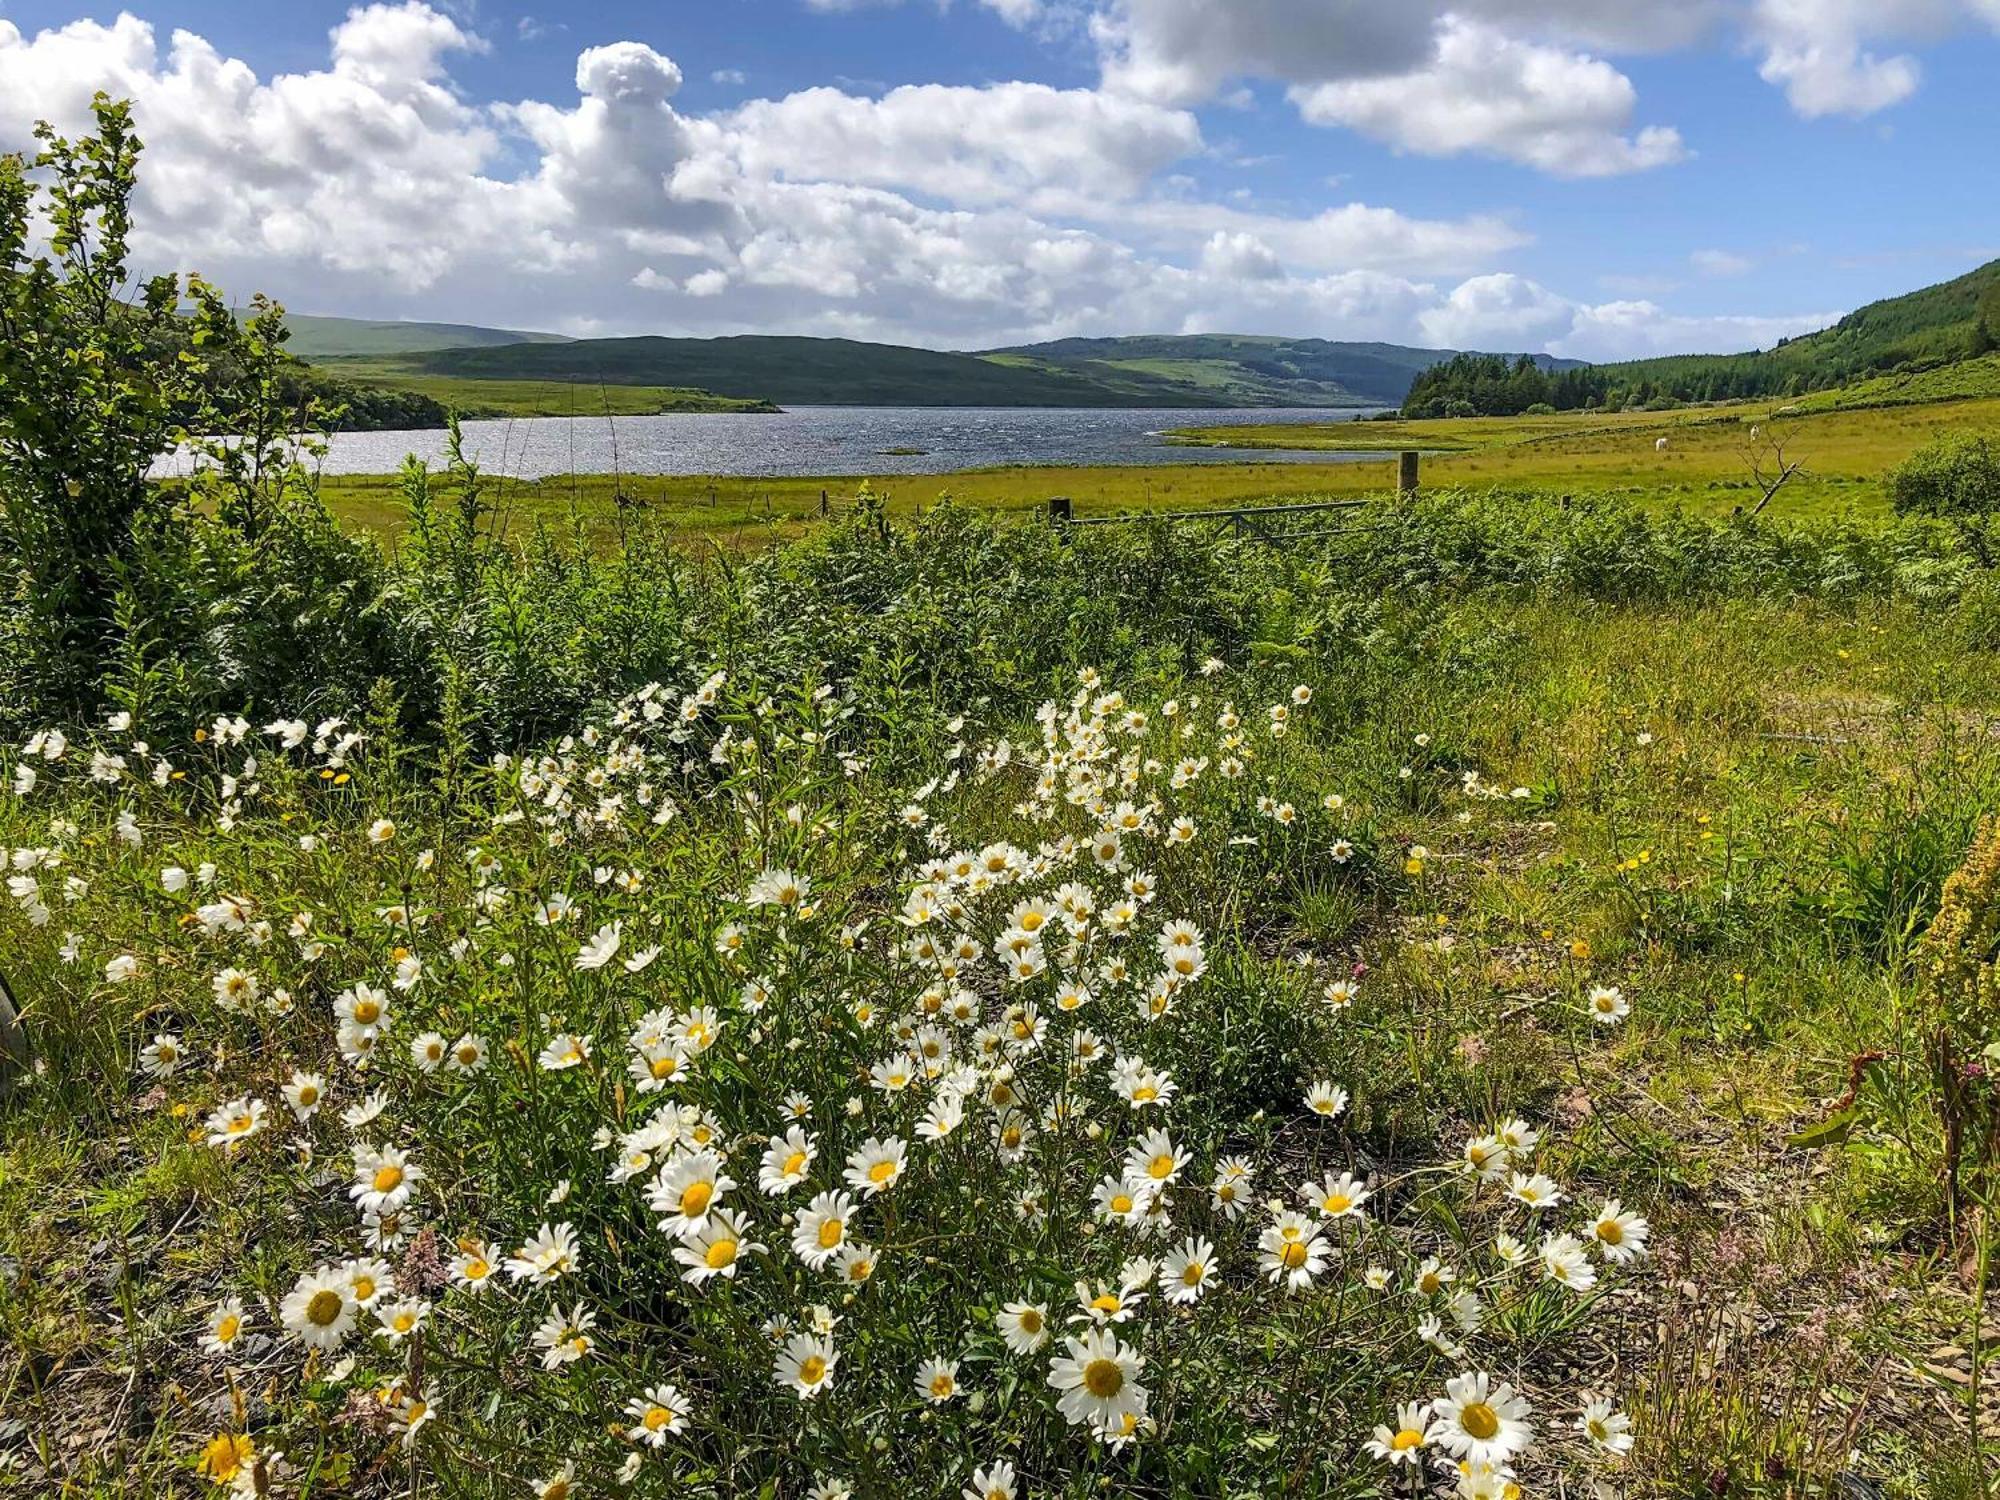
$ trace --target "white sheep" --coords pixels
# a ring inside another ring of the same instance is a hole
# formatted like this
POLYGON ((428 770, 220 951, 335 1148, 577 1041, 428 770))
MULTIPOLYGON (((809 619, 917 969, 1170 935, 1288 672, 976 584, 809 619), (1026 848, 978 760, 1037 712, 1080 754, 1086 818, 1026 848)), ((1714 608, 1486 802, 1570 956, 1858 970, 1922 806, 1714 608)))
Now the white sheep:
POLYGON ((1656 442, 1656 452, 1665 453, 1669 447, 1669 440, 1665 437, 1661 437, 1656 442))

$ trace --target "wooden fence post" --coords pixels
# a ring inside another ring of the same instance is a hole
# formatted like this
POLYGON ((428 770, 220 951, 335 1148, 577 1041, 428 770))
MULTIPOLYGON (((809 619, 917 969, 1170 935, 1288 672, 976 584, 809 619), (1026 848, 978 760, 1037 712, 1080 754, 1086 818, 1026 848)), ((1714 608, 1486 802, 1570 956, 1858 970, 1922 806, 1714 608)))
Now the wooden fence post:
POLYGON ((1420 453, 1416 451, 1402 451, 1399 456, 1399 476, 1398 487, 1399 493, 1406 495, 1414 494, 1420 487, 1420 453))

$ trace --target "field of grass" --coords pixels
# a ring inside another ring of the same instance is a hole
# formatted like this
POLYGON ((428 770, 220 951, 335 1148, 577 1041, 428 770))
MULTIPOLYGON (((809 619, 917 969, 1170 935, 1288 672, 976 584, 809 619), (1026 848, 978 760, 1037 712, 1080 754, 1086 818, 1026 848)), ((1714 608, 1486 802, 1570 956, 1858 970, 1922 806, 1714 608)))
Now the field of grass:
MULTIPOLYGON (((510 518, 525 527, 577 516, 600 535, 614 529, 622 510, 642 510, 680 533, 759 545, 804 531, 821 516, 821 494, 838 514, 865 483, 896 518, 917 515, 947 496, 960 505, 1005 512, 1038 511, 1054 495, 1069 496, 1078 515, 1203 509, 1288 501, 1383 496, 1395 487, 1394 452, 1413 446, 1426 452, 1422 473, 1427 487, 1614 494, 1698 514, 1725 514, 1756 499, 1746 449, 1752 424, 1785 433, 1789 457, 1805 459, 1806 469, 1773 503, 1776 515, 1886 514, 1882 476, 1928 440, 1950 431, 2000 430, 2000 397, 1771 416, 1767 407, 1666 414, 1593 415, 1200 429, 1199 440, 1243 446, 1245 463, 1117 467, 1000 468, 949 475, 797 478, 583 476, 531 481, 494 480, 494 491, 510 518), (1275 443, 1384 457, 1322 463, 1257 463, 1255 450, 1275 443)), ((402 524, 397 482, 392 476, 328 476, 322 493, 341 518, 375 534, 392 534, 402 524)))
POLYGON ((469 417, 602 415, 639 416, 683 412, 759 412, 773 410, 769 403, 757 399, 724 397, 689 388, 605 384, 581 381, 488 379, 435 374, 419 368, 414 359, 372 356, 323 359, 316 366, 339 378, 427 395, 469 417))
MULTIPOLYGON (((1394 487, 1394 468, 1367 462, 1300 465, 1247 462, 1243 464, 1000 468, 946 475, 854 477, 565 476, 533 481, 493 478, 489 492, 511 524, 564 523, 574 513, 598 534, 615 527, 621 514, 642 514, 686 537, 735 538, 755 546, 801 534, 822 518, 822 494, 832 515, 846 514, 865 485, 895 519, 912 519, 948 498, 959 505, 1013 515, 1044 511, 1051 496, 1071 496, 1078 515, 1204 509, 1261 503, 1275 496, 1362 495, 1394 487)), ((330 475, 321 484, 327 503, 344 522, 378 535, 394 535, 405 523, 396 476, 330 475)))
POLYGON ((1762 403, 1668 413, 1577 413, 1535 417, 1363 422, 1302 428, 1217 427, 1185 430, 1183 440, 1253 450, 1278 443, 1346 452, 1424 450, 1426 482, 1473 487, 1496 486, 1629 495, 1653 503, 1677 503, 1704 511, 1731 510, 1750 492, 1750 428, 1760 427, 1765 441, 1782 434, 1789 458, 1803 459, 1807 467, 1778 503, 1797 511, 1880 510, 1882 476, 1924 444, 1948 432, 2000 430, 2000 395, 1987 391, 1981 371, 1959 379, 1982 395, 1888 405, 1881 391, 1861 386, 1840 403, 1762 403))
POLYGON ((1815 393, 1798 399, 1794 404, 1801 410, 1811 412, 1851 408, 1962 401, 2000 396, 2000 353, 1976 359, 1962 360, 1920 372, 1885 375, 1834 390, 1815 393))
POLYGON ((1787 1145, 1826 1116, 1857 1054, 1904 1045, 1917 927, 1982 810, 2000 808, 2000 658, 1963 651, 1949 621, 1901 605, 1852 614, 1777 600, 1622 609, 1472 596, 1271 668, 1090 683, 1070 730, 1087 752, 1129 706, 1150 716, 1111 741, 1163 764, 1121 792, 1160 809, 1120 863, 1063 862, 974 897, 951 923, 995 954, 1025 900, 1074 879, 1106 910, 1140 869, 1159 890, 1128 950, 1196 964, 1161 1020, 1096 965, 1128 948, 1087 921, 1083 954, 1050 943, 1048 972, 1009 982, 981 957, 941 983, 890 938, 924 888, 899 832, 914 808, 966 851, 1102 831, 1103 814, 1033 806, 1037 729, 944 699, 978 745, 1008 734, 1028 760, 939 791, 945 736, 901 771, 840 765, 817 735, 865 752, 915 703, 753 699, 779 684, 675 682, 664 703, 704 747, 761 721, 773 745, 709 779, 679 733, 608 725, 519 778, 472 771, 417 745, 199 741, 150 747, 79 727, 65 755, 15 754, 36 784, 0 805, 0 844, 36 851, 0 924, 43 1054, 0 1144, 0 1264, 33 1269, 1 1290, 12 1470, 35 1494, 167 1494, 194 1469, 275 1474, 301 1494, 531 1496, 550 1481, 718 1496, 844 1480, 860 1495, 949 1492, 1003 1460, 1040 1494, 1310 1493, 1375 1496, 1396 1474, 1362 1447, 1376 1421, 1446 1441, 1433 1413, 1398 1422, 1396 1402, 1438 1400, 1461 1369, 1507 1381, 1529 1407, 1517 1474, 1528 1489, 1760 1500, 1825 1492, 1839 1474, 1886 1500, 1970 1500, 1980 1483, 1977 1311, 1939 1216, 1933 1127, 1906 1113, 1844 1154, 1787 1145), (1111 1293, 1144 1309, 1107 1329, 1149 1395, 1136 1444, 1110 1451, 1055 1409, 1050 1355, 1002 1337, 1001 1304, 1037 1305, 1059 1324, 1111 1293), (789 1221, 869 1140, 896 1137, 908 1180, 840 1210, 885 1274, 857 1288, 801 1262, 789 1221), (645 1185, 696 1152, 643 1131, 695 1107, 730 1173, 731 1279, 697 1280, 715 1233, 661 1227, 645 1185), (1089 1189, 1156 1125, 1185 1160, 1159 1195, 1166 1234, 1105 1221, 1089 1189), (971 1061, 964 1120, 934 1142, 911 1128, 957 1084, 867 1085, 921 1036, 971 1061), (1178 1081, 1170 1107, 1135 1113, 1100 1070, 1064 1085, 1064 1059, 1081 1030, 1178 1081), (1534 1211, 1476 1173, 1439 1170, 1492 1130, 1514 1135, 1508 1166, 1566 1195, 1534 1211), (789 1198, 754 1185, 793 1090, 806 1097, 807 1183, 789 1198), (1289 1289, 1264 1266, 1278 1198, 1304 1204, 1310 1272, 1289 1289), (999 1083, 1035 1117, 1065 1099, 1019 1166, 992 1154, 999 1083), (1649 1254, 1612 1258, 1597 1228, 1613 1198, 1649 1221, 1649 1254), (1194 1241, 1215 1280, 1182 1306, 1157 1261, 1194 1241), (1633 1424, 1629 1454, 1577 1430, 1597 1398, 1633 1424), (803 1402, 785 1375, 816 1349, 839 1358, 825 1393, 803 1402), (575 1238, 548 1270, 500 1272, 553 1224, 575 1238), (415 1188, 382 1218, 352 1204, 391 1164, 415 1188), (629 777, 679 809, 670 822, 600 800, 629 777), (1239 1158, 1257 1202, 1237 1221, 1210 1192, 1239 1158), (345 1309, 317 1354, 298 1339, 326 1285, 345 1309), (1545 1269, 1567 1231, 1595 1285, 1565 1288, 1545 1269), (478 1071, 426 1068, 429 1040, 483 1049, 478 1071), (647 1159, 622 1183, 592 1133, 647 1159), (916 1384, 930 1357, 950 1364, 950 1401, 916 1384), (1316 1080, 1349 1096, 1332 1120, 1307 1107, 1316 1080), (86 775, 90 747, 127 758, 110 783, 86 775), (1155 929, 1192 916, 1192 947, 1154 946, 1155 929), (676 1058, 667 1094, 634 1091, 660 1057, 676 1058), (150 787, 145 758, 172 757, 186 777, 150 787), (1057 998, 1072 971, 1096 993, 1075 1012, 1057 998), (1035 1046, 1004 1038, 1032 1003, 1035 1046), (351 1307, 358 1274, 394 1287, 351 1307), (1312 1205, 1366 1187, 1359 1213, 1312 1205), (536 823, 590 821, 574 845, 536 823), (656 1444, 645 1413, 683 1417, 656 1444))

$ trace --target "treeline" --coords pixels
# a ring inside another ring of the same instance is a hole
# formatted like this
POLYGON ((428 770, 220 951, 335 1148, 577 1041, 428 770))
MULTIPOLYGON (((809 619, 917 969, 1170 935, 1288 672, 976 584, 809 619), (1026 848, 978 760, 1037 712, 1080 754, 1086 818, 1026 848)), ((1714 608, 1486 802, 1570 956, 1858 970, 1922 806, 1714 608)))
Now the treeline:
POLYGON ((298 371, 297 399, 301 407, 316 400, 328 414, 330 429, 337 431, 388 431, 445 428, 451 415, 449 408, 431 396, 409 390, 363 385, 320 374, 301 364, 298 371))
POLYGON ((1401 411, 1408 418, 1521 415, 1536 410, 1561 411, 1606 405, 1610 384, 1599 369, 1584 367, 1553 371, 1545 370, 1526 354, 1512 361, 1500 355, 1461 354, 1418 374, 1401 411))
POLYGON ((1828 330, 1779 343, 1768 351, 1734 355, 1690 355, 1555 371, 1543 370, 1531 360, 1468 353, 1419 373, 1401 410, 1404 417, 1515 416, 1541 409, 1553 411, 1649 409, 1752 398, 1793 398, 1893 372, 1912 373, 2000 351, 2000 261, 1952 282, 1862 308, 1828 330))

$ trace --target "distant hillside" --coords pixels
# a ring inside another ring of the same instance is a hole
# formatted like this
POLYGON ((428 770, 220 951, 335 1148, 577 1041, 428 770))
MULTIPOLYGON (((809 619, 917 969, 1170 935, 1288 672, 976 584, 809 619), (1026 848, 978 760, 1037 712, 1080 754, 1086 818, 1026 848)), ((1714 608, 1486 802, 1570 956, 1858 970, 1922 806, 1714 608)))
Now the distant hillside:
MULTIPOLYGON (((1077 338, 987 352, 985 357, 1033 367, 1066 369, 1116 389, 1135 382, 1166 381, 1200 395, 1204 404, 1219 406, 1395 406, 1401 404, 1417 374, 1452 357, 1455 351, 1423 349, 1393 344, 1225 335, 1077 338)), ((1580 363, 1537 354, 1533 362, 1545 371, 1572 368, 1580 363)))
MULTIPOLYGON (((1056 406, 1169 407, 1394 406, 1418 373, 1451 353, 1377 344, 1224 336, 1076 339, 976 353, 957 353, 844 340, 770 336, 742 336, 713 339, 646 337, 435 350, 409 356, 406 367, 429 375, 488 380, 580 381, 606 385, 695 387, 726 396, 763 397, 785 404, 1051 407, 1056 406)), ((1566 366, 1544 356, 1536 359, 1546 369, 1566 366)))
POLYGON ((1083 405, 1205 406, 1211 398, 1170 381, 1139 377, 1112 388, 1068 369, 1021 366, 971 355, 837 339, 761 336, 692 339, 649 336, 536 345, 451 349, 416 356, 411 363, 428 373, 486 379, 524 379, 699 388, 725 396, 766 398, 785 404, 1049 407, 1083 405))
MULTIPOLYGON (((1865 306, 1828 329, 1783 342, 1770 350, 1728 355, 1687 355, 1601 365, 1542 382, 1465 360, 1428 372, 1418 381, 1404 407, 1406 416, 1512 415, 1535 403, 1557 408, 1649 406, 1767 397, 1797 398, 1891 375, 1906 381, 2000 351, 2000 260, 1948 282, 1865 306)), ((1925 382, 1943 389, 1954 383, 1946 376, 1925 382)))
POLYGON ((336 357, 400 355, 457 347, 567 342, 562 335, 486 328, 472 325, 355 319, 287 313, 286 323, 292 334, 286 351, 308 361, 336 357))
POLYGON ((1989 352, 2000 339, 2000 260, 1948 282, 1862 307, 1828 329, 1781 343, 1769 351, 1729 356, 1681 356, 1601 366, 1613 382, 1634 390, 1650 383, 1658 393, 1689 401, 1772 395, 1800 395, 1841 386, 1905 367, 1933 367, 1989 352))

